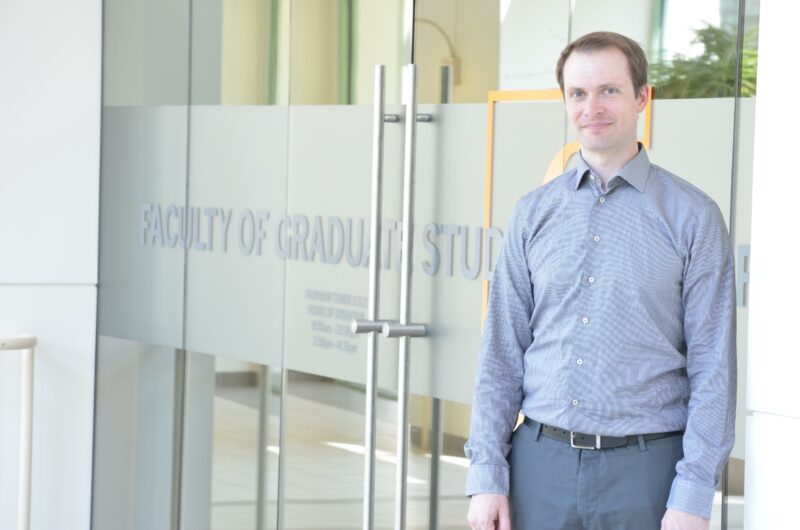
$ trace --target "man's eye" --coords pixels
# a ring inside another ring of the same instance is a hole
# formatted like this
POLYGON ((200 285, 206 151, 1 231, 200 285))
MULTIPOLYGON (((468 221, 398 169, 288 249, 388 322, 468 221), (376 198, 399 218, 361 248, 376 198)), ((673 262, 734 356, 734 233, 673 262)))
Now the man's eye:
POLYGON ((583 92, 581 91, 572 91, 570 94, 571 97, 576 98, 574 97, 579 97, 583 95, 583 92))
POLYGON ((611 87, 609 87, 605 90, 607 94, 614 94, 618 93, 618 89, 611 87))

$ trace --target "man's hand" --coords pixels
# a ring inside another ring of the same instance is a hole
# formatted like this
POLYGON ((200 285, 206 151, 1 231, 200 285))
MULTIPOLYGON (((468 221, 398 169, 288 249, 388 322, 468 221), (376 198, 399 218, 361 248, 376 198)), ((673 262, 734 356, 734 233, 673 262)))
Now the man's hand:
POLYGON ((511 530, 509 512, 509 504, 507 496, 496 494, 475 494, 471 498, 468 515, 468 521, 472 530, 511 530))
POLYGON ((699 516, 674 509, 668 508, 662 520, 661 526, 661 530, 709 530, 710 522, 709 520, 699 516))

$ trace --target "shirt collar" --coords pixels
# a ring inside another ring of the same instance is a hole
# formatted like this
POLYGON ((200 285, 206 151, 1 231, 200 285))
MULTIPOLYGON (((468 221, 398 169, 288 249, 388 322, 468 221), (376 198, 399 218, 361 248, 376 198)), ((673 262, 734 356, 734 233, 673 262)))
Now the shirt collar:
MULTIPOLYGON (((645 187, 650 173, 650 165, 649 158, 646 151, 641 143, 639 143, 639 151, 636 156, 632 159, 619 171, 618 175, 627 182, 636 188, 639 192, 644 192, 645 187)), ((574 188, 578 189, 585 176, 591 169, 584 159, 580 154, 576 169, 576 175, 574 188)))

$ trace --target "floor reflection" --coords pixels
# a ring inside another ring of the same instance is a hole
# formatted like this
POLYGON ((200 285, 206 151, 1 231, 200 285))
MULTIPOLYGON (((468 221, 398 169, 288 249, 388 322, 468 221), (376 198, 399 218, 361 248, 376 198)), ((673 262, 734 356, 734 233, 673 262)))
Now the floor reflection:
MULTIPOLYGON (((285 530, 319 530, 356 529, 361 527, 363 473, 364 393, 359 389, 328 380, 311 379, 291 380, 287 399, 285 504, 284 525, 285 530)), ((255 530, 256 476, 256 449, 258 433, 257 388, 253 386, 218 390, 215 400, 215 417, 212 510, 212 529, 217 530, 255 530)), ((376 456, 375 529, 393 529, 394 495, 396 401, 379 397, 376 456)), ((467 500, 463 496, 467 462, 462 456, 445 455, 440 460, 439 530, 466 529, 467 500)), ((408 530, 423 530, 429 527, 430 454, 412 446, 409 456, 407 526, 408 530)), ((278 396, 274 396, 270 418, 269 432, 278 433, 278 396)), ((277 471, 277 447, 270 448, 270 473, 277 471)), ((268 491, 269 511, 274 514, 276 491, 268 491)), ((273 516, 269 528, 275 528, 273 516)))
MULTIPOLYGON (((361 389, 329 380, 301 378, 290 382, 287 405, 285 503, 284 526, 285 530, 329 530, 361 528, 363 468, 364 393, 361 389)), ((255 530, 256 476, 256 448, 258 437, 257 386, 219 388, 215 400, 212 524, 213 530, 255 530)), ((379 398, 376 459, 375 530, 393 529, 395 452, 395 424, 396 404, 392 399, 379 398)), ((439 530, 465 529, 468 501, 462 496, 468 463, 461 455, 443 455, 440 460, 439 530)), ((409 458, 407 524, 408 530, 428 530, 430 454, 412 446, 409 458)), ((729 497, 728 529, 742 530, 743 497, 729 497)), ((274 395, 268 422, 271 438, 276 440, 279 427, 279 396, 274 395)), ((269 528, 275 528, 276 491, 272 486, 267 493, 269 512, 269 528)), ((268 448, 270 474, 277 473, 278 448, 271 444, 268 448)), ((719 529, 721 496, 717 494, 715 501, 712 529, 719 529)), ((277 484, 273 477, 269 484, 277 484)))

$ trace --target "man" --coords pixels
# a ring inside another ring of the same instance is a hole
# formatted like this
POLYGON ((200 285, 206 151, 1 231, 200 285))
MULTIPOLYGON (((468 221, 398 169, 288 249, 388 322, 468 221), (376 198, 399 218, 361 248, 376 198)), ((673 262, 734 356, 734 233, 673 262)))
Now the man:
POLYGON ((735 313, 734 268, 728 233, 717 205, 701 191, 651 162, 636 140, 637 118, 648 102, 646 56, 638 44, 620 34, 601 32, 583 36, 564 48, 556 68, 570 124, 582 145, 576 168, 523 197, 514 209, 493 277, 476 382, 471 436, 465 448, 471 461, 466 492, 471 498, 468 518, 472 529, 525 530, 556 529, 613 530, 708 530, 715 487, 733 443, 735 400, 735 313), (525 421, 513 432, 520 411, 525 421))

